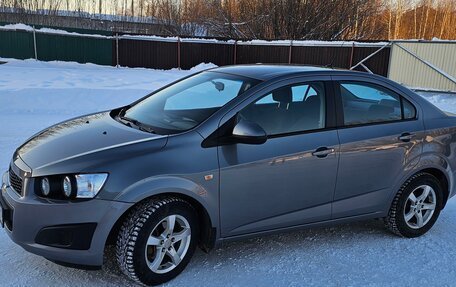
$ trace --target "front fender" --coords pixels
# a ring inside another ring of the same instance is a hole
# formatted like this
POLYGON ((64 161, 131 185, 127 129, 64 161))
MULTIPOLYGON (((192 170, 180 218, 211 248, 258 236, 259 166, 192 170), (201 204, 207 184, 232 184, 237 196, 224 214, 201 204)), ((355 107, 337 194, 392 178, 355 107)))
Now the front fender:
POLYGON ((213 227, 217 228, 219 220, 217 209, 218 203, 218 193, 209 191, 202 186, 186 178, 178 176, 162 176, 158 177, 153 177, 142 180, 128 187, 116 196, 117 197, 113 200, 131 203, 136 203, 150 197, 162 194, 181 194, 190 197, 198 202, 204 207, 210 218, 213 227))

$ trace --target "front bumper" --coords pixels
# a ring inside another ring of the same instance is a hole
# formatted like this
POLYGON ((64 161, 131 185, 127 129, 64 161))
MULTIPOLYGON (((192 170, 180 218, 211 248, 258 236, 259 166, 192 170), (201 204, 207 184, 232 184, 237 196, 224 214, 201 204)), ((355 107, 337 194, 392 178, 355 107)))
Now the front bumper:
MULTIPOLYGON (((133 204, 127 203, 95 199, 81 202, 53 202, 38 197, 32 192, 25 192, 24 196, 21 196, 9 186, 9 175, 7 171, 2 178, 2 190, 0 196, 2 200, 10 210, 11 218, 11 226, 5 225, 6 232, 13 241, 28 251, 54 261, 78 265, 99 266, 103 265, 103 255, 106 241, 111 230, 117 220, 133 204), (58 226, 62 226, 83 225, 84 224, 96 224, 88 249, 84 250, 79 250, 49 246, 37 243, 37 236, 41 230, 51 227, 58 226)), ((24 190, 31 190, 32 181, 28 180, 24 190)))

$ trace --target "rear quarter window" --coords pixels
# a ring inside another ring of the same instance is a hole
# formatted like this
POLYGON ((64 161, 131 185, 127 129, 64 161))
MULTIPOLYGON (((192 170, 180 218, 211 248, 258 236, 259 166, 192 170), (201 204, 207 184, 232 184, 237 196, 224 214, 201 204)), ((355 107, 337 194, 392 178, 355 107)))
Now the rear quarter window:
POLYGON ((414 106, 409 101, 404 98, 402 98, 403 107, 403 111, 404 119, 414 119, 416 116, 416 110, 414 106))

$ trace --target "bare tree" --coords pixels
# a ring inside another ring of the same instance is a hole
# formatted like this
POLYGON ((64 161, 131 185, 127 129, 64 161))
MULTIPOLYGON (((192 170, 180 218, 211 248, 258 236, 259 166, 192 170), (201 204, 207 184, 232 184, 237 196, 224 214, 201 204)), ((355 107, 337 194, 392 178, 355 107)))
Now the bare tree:
POLYGON ((119 17, 124 21, 146 22, 151 21, 164 24, 166 34, 197 35, 204 35, 235 38, 290 39, 316 39, 325 40, 417 38, 430 39, 434 37, 449 39, 456 39, 456 0, 302 0, 111 0, 107 1, 99 0, 0 0, 0 10, 5 11, 10 9, 25 17, 32 12, 48 15, 69 12, 68 14, 84 17, 111 14, 119 17))

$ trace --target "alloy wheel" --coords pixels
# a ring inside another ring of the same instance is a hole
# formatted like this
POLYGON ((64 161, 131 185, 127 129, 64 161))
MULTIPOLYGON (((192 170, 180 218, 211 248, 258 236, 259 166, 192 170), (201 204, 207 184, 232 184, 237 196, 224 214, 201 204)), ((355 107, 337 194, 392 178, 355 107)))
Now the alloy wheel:
POLYGON ((185 256, 189 248, 191 239, 191 228, 187 219, 180 215, 170 215, 166 217, 156 225, 150 234, 146 244, 145 254, 148 267, 154 272, 160 274, 166 273, 178 266, 185 256))
POLYGON ((419 229, 426 225, 431 219, 435 211, 436 207, 436 194, 434 190, 431 186, 427 185, 421 185, 416 188, 411 192, 406 201, 404 208, 403 215, 406 223, 410 228, 415 229, 419 229))

